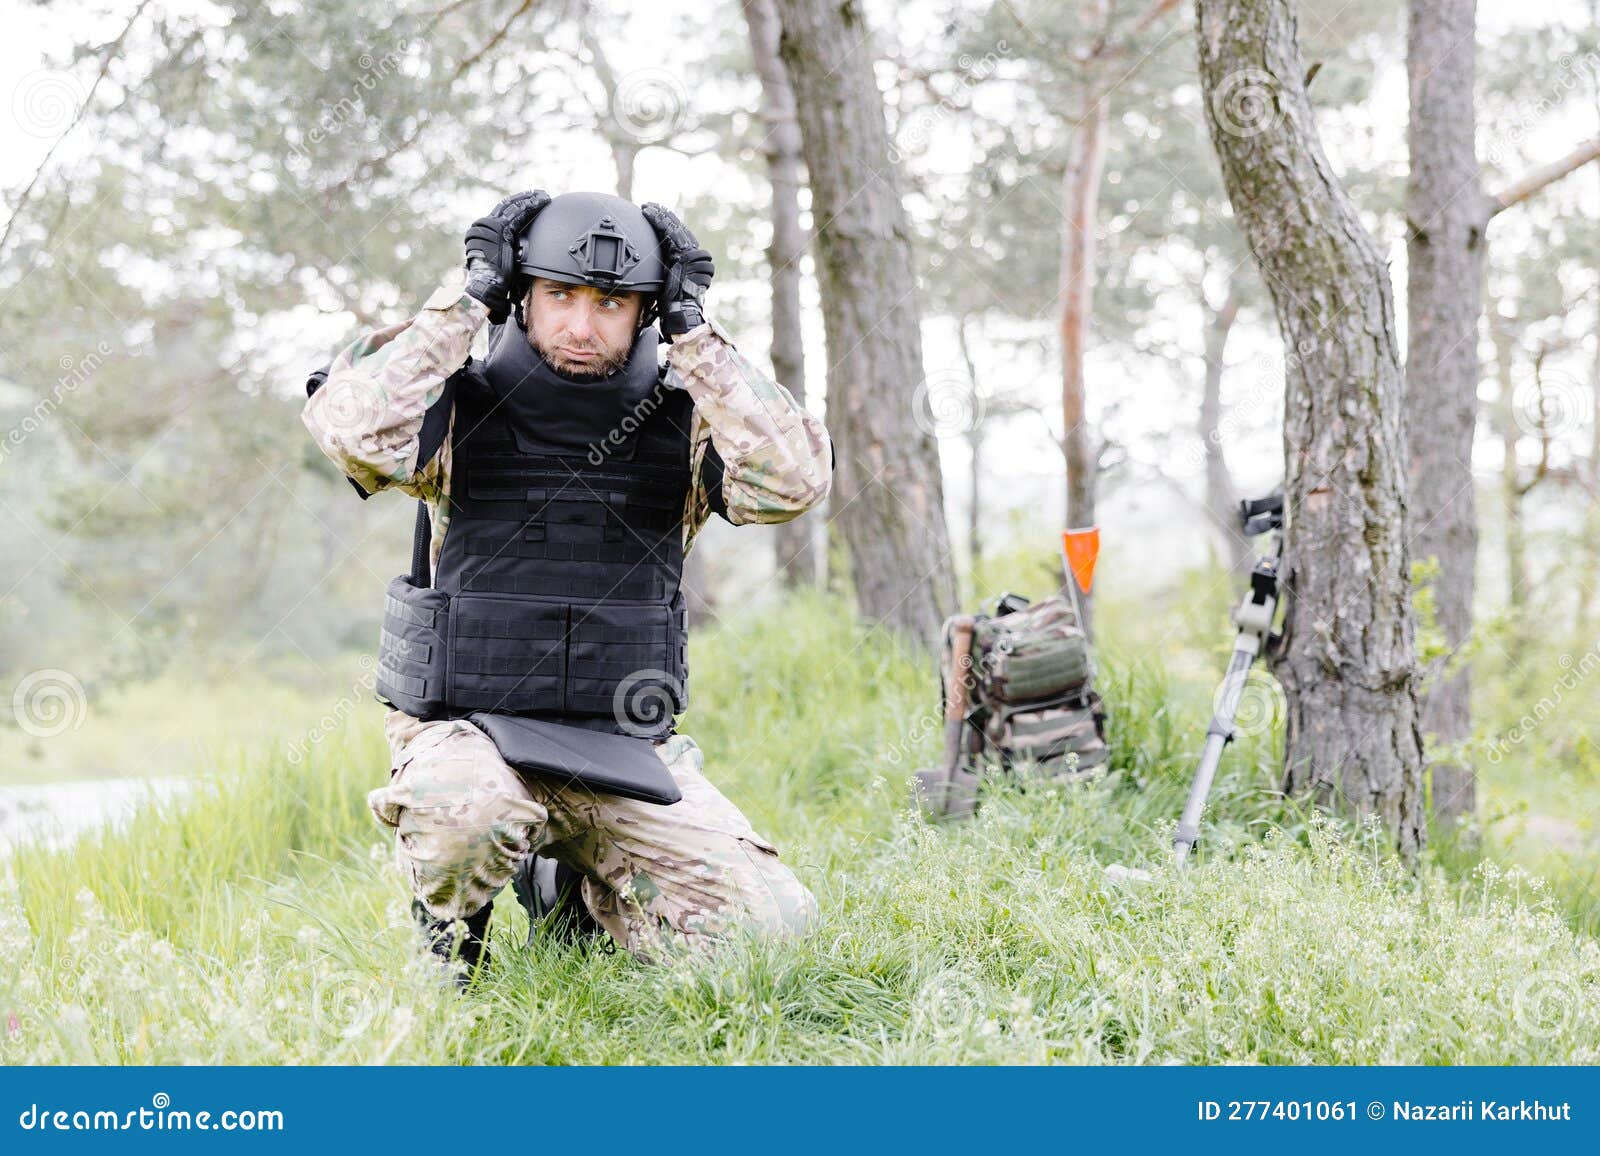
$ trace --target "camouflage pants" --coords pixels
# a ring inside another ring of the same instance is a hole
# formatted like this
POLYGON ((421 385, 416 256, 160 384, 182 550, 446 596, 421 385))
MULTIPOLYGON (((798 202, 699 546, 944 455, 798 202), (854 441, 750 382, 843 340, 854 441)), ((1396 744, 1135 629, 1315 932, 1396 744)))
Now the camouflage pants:
POLYGON ((775 934, 799 933, 813 920, 817 906, 810 892, 779 859, 777 851, 703 775, 703 754, 691 737, 676 734, 655 747, 682 791, 682 801, 665 807, 526 778, 510 767, 484 732, 466 720, 421 721, 392 709, 385 724, 392 757, 389 784, 369 793, 367 804, 380 822, 396 831, 395 861, 411 889, 437 919, 462 918, 478 910, 508 883, 520 859, 534 852, 562 861, 583 874, 582 900, 600 924, 630 952, 648 959, 663 944, 711 939, 739 924, 775 934))

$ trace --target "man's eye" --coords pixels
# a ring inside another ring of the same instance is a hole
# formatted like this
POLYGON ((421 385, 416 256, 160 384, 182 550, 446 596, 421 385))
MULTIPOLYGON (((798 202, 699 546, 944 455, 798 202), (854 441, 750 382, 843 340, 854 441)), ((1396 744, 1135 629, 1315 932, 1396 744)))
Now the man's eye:
POLYGON ((549 297, 556 300, 565 300, 568 295, 566 291, 558 290, 552 290, 547 293, 549 297))
POLYGON ((619 299, 611 298, 606 298, 601 301, 601 306, 611 311, 614 311, 621 308, 622 303, 619 299))

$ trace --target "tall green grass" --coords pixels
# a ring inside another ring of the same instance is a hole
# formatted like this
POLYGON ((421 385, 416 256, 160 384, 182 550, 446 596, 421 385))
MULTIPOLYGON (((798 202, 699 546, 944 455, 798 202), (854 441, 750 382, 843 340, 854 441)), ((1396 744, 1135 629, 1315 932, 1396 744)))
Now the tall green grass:
POLYGON ((146 681, 126 683, 106 690, 90 683, 81 699, 64 704, 61 732, 41 737, 13 727, 0 728, 0 786, 55 783, 72 779, 199 774, 241 748, 277 749, 287 754, 337 706, 339 717, 360 703, 370 703, 370 674, 353 657, 319 671, 303 660, 242 660, 238 653, 206 660, 190 659, 146 681))
POLYGON ((1523 866, 1544 878, 1574 927, 1589 935, 1600 935, 1600 738, 1593 729, 1600 712, 1600 642, 1563 628, 1558 619, 1530 609, 1523 617, 1507 612, 1488 619, 1475 629, 1473 660, 1475 734, 1464 752, 1478 771, 1479 813, 1461 841, 1439 839, 1441 858, 1457 866, 1484 854, 1523 866))
POLYGON ((682 724, 706 748, 708 772, 778 845, 821 900, 821 925, 803 942, 737 941, 649 968, 596 943, 522 942, 527 924, 508 893, 497 902, 493 966, 466 998, 451 994, 417 952, 403 888, 362 796, 388 773, 376 706, 291 764, 275 753, 243 758, 199 787, 187 804, 162 805, 66 851, 27 849, 10 857, 0 908, 0 1017, 10 1017, 0 1051, 12 1063, 1165 1062, 1593 1062, 1600 1059, 1600 946, 1569 928, 1533 879, 1490 867, 1464 878, 1393 862, 1379 833, 1326 822, 1276 799, 1276 751, 1264 740, 1231 748, 1218 782, 1202 854, 1180 875, 1168 870, 1165 851, 1204 727, 1208 689, 1170 684, 1162 657, 1107 657, 1100 685, 1111 711, 1115 756, 1107 776, 1090 784, 997 788, 974 823, 935 829, 909 813, 906 780, 938 752, 937 690, 929 660, 851 622, 840 606, 819 596, 798 599, 766 621, 735 618, 695 639, 693 703, 682 724), (1151 871, 1149 884, 1117 884, 1103 869, 1117 862, 1151 871))

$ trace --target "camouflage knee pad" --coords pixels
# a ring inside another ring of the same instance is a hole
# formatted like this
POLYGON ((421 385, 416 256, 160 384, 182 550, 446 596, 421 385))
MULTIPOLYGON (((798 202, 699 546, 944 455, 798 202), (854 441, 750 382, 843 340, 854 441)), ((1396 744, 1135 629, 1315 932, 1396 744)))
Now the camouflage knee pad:
POLYGON ((415 896, 439 919, 463 918, 482 908, 508 883, 517 864, 543 840, 549 811, 505 763, 485 734, 469 724, 447 720, 406 728, 388 784, 368 794, 368 805, 379 822, 396 830, 395 860, 415 896))
POLYGON ((463 918, 479 910, 510 882, 520 862, 536 851, 555 856, 583 875, 582 902, 605 929, 631 952, 648 958, 669 942, 717 938, 741 926, 776 935, 800 934, 815 921, 816 900, 743 814, 703 776, 703 753, 689 736, 674 735, 656 748, 684 796, 669 807, 584 790, 527 782, 506 764, 488 736, 465 720, 421 722, 395 711, 388 722, 394 769, 389 784, 369 793, 368 804, 378 821, 396 831, 395 860, 412 891, 437 919, 463 918))

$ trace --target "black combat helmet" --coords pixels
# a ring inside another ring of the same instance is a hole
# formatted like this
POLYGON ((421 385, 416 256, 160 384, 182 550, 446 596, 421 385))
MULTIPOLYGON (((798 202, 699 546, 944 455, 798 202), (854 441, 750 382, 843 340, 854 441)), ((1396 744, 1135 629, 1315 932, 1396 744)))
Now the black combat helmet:
POLYGON ((591 192, 575 192, 557 196, 540 212, 518 244, 518 270, 524 274, 571 284, 586 284, 609 291, 631 291, 653 296, 663 288, 666 275, 658 236, 637 205, 618 196, 591 192))

